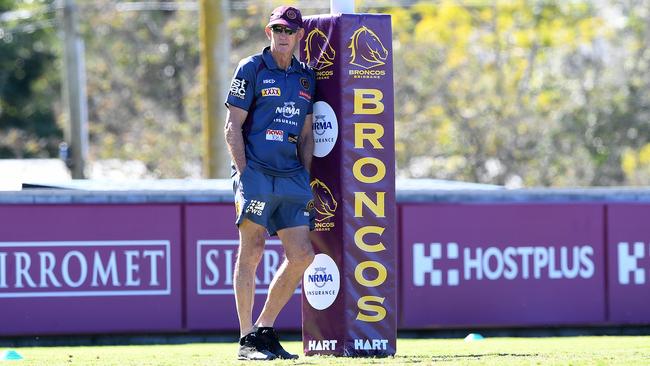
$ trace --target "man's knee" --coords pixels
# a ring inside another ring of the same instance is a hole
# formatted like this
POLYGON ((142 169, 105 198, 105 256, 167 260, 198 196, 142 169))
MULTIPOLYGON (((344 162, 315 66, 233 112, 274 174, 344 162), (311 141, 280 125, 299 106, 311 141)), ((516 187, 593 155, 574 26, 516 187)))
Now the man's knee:
POLYGON ((245 219, 239 227, 240 235, 240 245, 237 258, 238 265, 256 266, 260 261, 262 257, 265 245, 265 231, 264 227, 249 220, 245 219))
POLYGON ((294 250, 290 255, 288 253, 287 258, 289 264, 297 268, 306 269, 313 261, 315 255, 311 243, 307 242, 298 249, 294 250))

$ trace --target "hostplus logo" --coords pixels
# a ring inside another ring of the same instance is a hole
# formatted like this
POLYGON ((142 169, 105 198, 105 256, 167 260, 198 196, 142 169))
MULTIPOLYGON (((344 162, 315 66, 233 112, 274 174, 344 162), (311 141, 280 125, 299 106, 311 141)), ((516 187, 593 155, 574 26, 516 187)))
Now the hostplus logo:
POLYGON ((414 286, 459 286, 462 281, 479 281, 510 280, 517 279, 532 280, 549 279, 553 280, 568 279, 588 279, 593 277, 595 272, 594 255, 594 249, 591 245, 551 247, 542 246, 498 247, 467 247, 463 248, 453 241, 444 245, 440 243, 431 243, 427 245, 420 243, 413 243, 413 269, 412 278, 414 286))
POLYGON ((627 242, 619 242, 617 247, 618 261, 618 282, 622 285, 644 285, 646 282, 646 269, 640 268, 641 264, 644 259, 650 258, 650 244, 649 244, 646 252, 646 244, 643 242, 635 242, 631 245, 627 242))

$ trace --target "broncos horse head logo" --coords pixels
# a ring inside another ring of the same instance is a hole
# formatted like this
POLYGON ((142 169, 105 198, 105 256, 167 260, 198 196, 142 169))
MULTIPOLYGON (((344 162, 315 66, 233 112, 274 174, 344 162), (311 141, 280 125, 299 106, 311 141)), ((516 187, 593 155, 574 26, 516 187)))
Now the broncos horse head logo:
POLYGON ((315 219, 320 222, 333 217, 337 207, 337 203, 332 194, 329 188, 321 181, 315 178, 310 184, 312 191, 314 194, 314 208, 322 217, 315 219))
POLYGON ((306 63, 317 70, 322 70, 332 65, 335 57, 335 51, 331 46, 328 38, 323 31, 315 27, 307 36, 305 42, 306 63))
POLYGON ((384 65, 388 55, 388 51, 384 46, 379 38, 373 31, 363 25, 353 33, 349 47, 351 50, 351 64, 367 69, 373 68, 379 66, 384 65))

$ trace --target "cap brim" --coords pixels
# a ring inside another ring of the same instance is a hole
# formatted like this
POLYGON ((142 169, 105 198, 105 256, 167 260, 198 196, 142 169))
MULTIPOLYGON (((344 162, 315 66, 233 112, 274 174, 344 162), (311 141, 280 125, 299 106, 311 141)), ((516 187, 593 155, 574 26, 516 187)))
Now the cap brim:
POLYGON ((289 22, 284 19, 280 18, 272 21, 266 26, 269 27, 270 27, 274 25, 282 25, 287 27, 293 30, 296 30, 300 28, 298 25, 289 23, 289 22))

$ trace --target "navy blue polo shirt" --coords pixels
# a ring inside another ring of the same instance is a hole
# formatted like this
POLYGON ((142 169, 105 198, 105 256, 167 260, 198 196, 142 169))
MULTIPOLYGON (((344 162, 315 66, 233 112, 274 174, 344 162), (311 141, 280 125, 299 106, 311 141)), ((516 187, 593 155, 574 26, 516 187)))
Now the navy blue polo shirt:
POLYGON ((249 112, 243 126, 243 134, 247 164, 268 174, 276 176, 292 176, 304 169, 297 154, 297 144, 307 115, 312 113, 315 90, 315 73, 305 64, 292 57, 291 65, 287 70, 279 69, 271 54, 270 47, 266 47, 263 52, 243 59, 239 64, 235 72, 226 101, 226 105, 233 105, 249 112))

